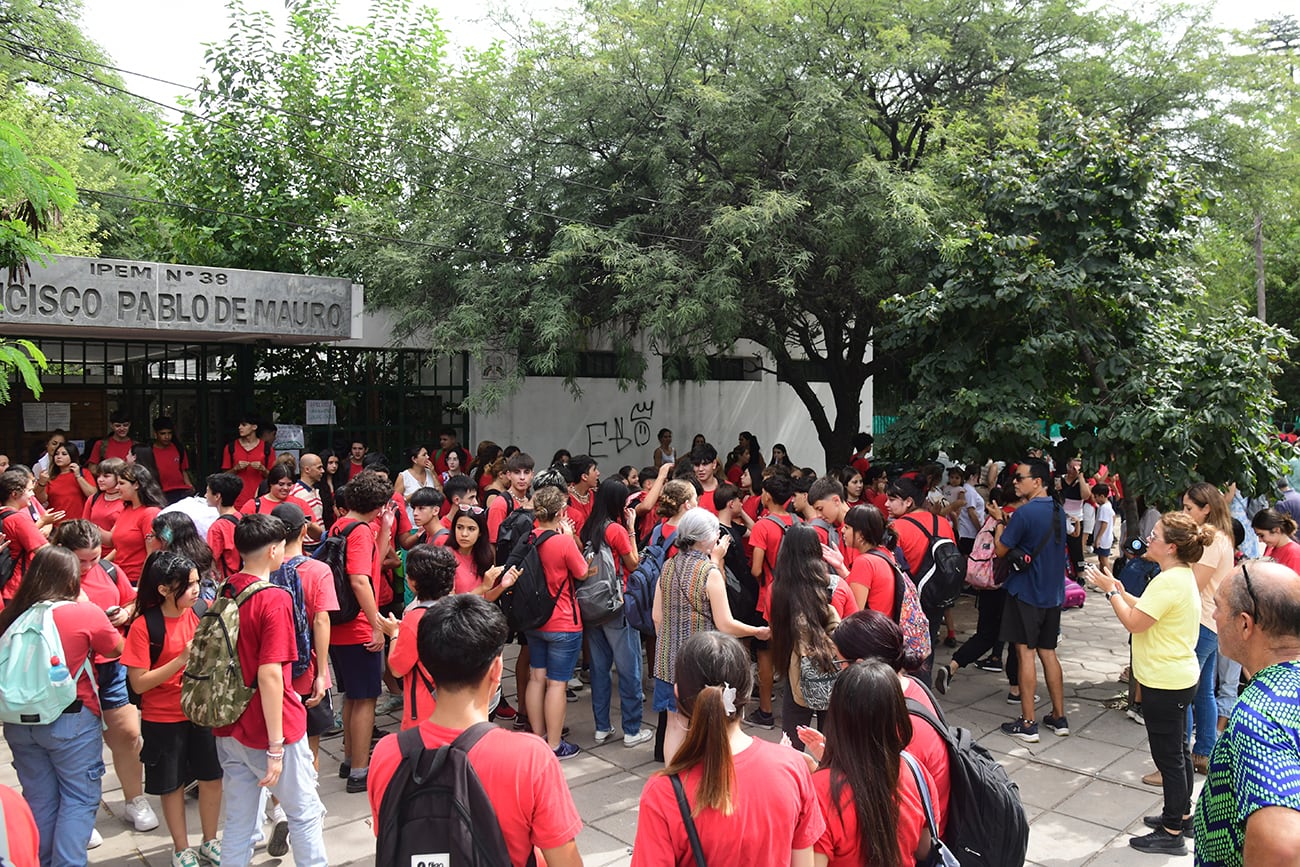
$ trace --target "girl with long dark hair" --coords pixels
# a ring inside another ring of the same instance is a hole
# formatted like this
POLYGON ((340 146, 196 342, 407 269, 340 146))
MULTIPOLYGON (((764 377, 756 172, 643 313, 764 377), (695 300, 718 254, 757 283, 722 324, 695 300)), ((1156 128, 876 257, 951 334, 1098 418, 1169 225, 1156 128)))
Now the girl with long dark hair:
POLYGON ((195 564, 201 579, 201 598, 208 601, 215 599, 216 587, 218 583, 212 551, 204 539, 199 536, 196 526, 188 516, 180 512, 160 512, 152 522, 153 538, 149 547, 150 552, 164 550, 184 555, 195 564))
POLYGON ((81 516, 86 502, 96 491, 95 481, 91 473, 80 466, 80 455, 75 444, 69 442, 55 448, 48 469, 42 475, 45 479, 43 485, 39 476, 37 488, 38 500, 52 512, 63 512, 66 520, 81 516))
POLYGON ((1250 523, 1254 533, 1264 547, 1263 556, 1287 566, 1293 570, 1300 572, 1300 545, 1294 539, 1297 529, 1297 523, 1290 515, 1272 508, 1266 508, 1257 513, 1250 523))
MULTIPOLYGON (((642 727, 643 703, 640 635, 628 623, 621 610, 618 615, 602 624, 583 625, 590 656, 590 684, 596 743, 602 743, 614 735, 610 715, 612 692, 611 671, 618 666, 622 729, 624 745, 630 747, 652 740, 654 733, 642 727)), ((626 586, 627 577, 640 563, 634 541, 636 511, 627 507, 628 487, 620 478, 602 480, 593 495, 591 511, 582 529, 581 540, 588 555, 598 567, 607 551, 612 556, 616 579, 626 586)))
POLYGON ((119 475, 119 488, 124 506, 113 529, 113 540, 115 551, 114 564, 123 570, 132 585, 137 585, 147 553, 147 541, 152 532, 152 522, 166 502, 151 472, 139 464, 124 466, 119 475))
MULTIPOLYGON (((827 830, 815 845, 817 861, 835 867, 898 867, 922 862, 932 846, 916 776, 899 756, 913 737, 913 726, 896 673, 882 662, 871 660, 849 665, 836 680, 827 717, 825 747, 819 768, 812 778, 827 830)), ((936 788, 932 778, 922 767, 922 775, 932 793, 936 788)))
POLYGON ((771 592, 771 647, 774 668, 787 671, 787 687, 783 700, 782 727, 794 746, 798 747, 798 727, 809 725, 815 712, 824 713, 825 705, 807 696, 803 689, 817 683, 825 685, 838 673, 836 649, 829 635, 840 622, 840 615, 832 605, 825 564, 821 558, 821 545, 815 530, 805 525, 795 525, 787 531, 778 554, 771 592))
POLYGON ((333 449, 322 449, 318 456, 321 460, 324 473, 317 487, 322 503, 322 523, 327 527, 331 526, 337 517, 335 506, 336 502, 336 479, 340 464, 340 459, 333 449))
POLYGON ((739 640, 715 631, 698 632, 683 644, 676 657, 676 694, 681 714, 689 721, 685 738, 665 769, 651 778, 642 791, 632 858, 632 867, 651 867, 686 863, 692 852, 675 792, 674 779, 679 780, 707 863, 743 864, 747 867, 783 867, 812 864, 812 846, 822 835, 825 826, 816 800, 810 771, 804 759, 792 750, 746 735, 741 722, 754 685, 748 653, 739 640))
POLYGON ((143 741, 140 757, 145 767, 145 792, 160 797, 164 817, 173 842, 172 864, 193 867, 201 857, 208 864, 219 864, 221 847, 217 836, 222 794, 222 772, 212 731, 187 720, 180 706, 181 680, 198 620, 193 607, 199 599, 200 575, 196 564, 185 555, 169 550, 152 553, 143 567, 136 613, 129 631, 122 659, 134 690, 140 695, 143 741), (185 813, 184 787, 190 779, 197 780, 202 841, 197 852, 190 849, 185 813), (154 659, 151 637, 151 621, 161 626, 162 643, 154 659))
POLYGON ((36 606, 48 606, 61 640, 60 661, 76 684, 76 699, 55 719, 44 725, 5 723, 3 729, 24 796, 33 813, 39 834, 40 861, 43 867, 87 864, 87 843, 91 839, 101 798, 104 769, 99 700, 89 668, 94 654, 113 659, 121 654, 124 642, 101 608, 91 602, 78 601, 80 582, 78 558, 64 547, 47 546, 36 551, 13 599, 0 612, 0 635, 7 631, 20 617, 36 606))

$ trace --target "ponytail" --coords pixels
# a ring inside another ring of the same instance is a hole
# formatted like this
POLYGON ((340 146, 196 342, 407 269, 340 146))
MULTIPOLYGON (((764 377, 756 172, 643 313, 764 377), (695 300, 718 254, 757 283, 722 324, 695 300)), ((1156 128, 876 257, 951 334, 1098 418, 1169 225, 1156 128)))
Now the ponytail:
POLYGON ((689 718, 687 736, 671 761, 661 773, 665 775, 681 774, 702 764, 701 776, 696 790, 692 816, 697 816, 705 807, 714 809, 727 816, 733 812, 734 763, 730 743, 729 724, 736 715, 726 713, 724 691, 733 691, 735 687, 715 685, 704 687, 696 697, 689 718))

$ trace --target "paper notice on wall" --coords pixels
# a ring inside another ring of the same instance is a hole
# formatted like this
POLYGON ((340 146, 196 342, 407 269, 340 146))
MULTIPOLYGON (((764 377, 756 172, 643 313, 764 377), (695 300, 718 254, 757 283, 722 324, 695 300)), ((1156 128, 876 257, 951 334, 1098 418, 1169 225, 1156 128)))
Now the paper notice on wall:
POLYGON ((305 424, 309 426, 316 425, 337 425, 335 403, 331 400, 306 400, 305 424))
POLYGON ((67 430, 71 425, 71 403, 56 403, 24 402, 22 406, 23 426, 24 432, 31 433, 47 432, 58 429, 67 430))

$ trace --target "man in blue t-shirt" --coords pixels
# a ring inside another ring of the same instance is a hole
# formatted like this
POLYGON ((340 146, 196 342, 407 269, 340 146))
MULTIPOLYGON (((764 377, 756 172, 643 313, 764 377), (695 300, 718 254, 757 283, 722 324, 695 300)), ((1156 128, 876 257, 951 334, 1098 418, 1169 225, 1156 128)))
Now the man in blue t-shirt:
POLYGON ((1041 661, 1053 711, 1044 717, 1043 724, 1060 737, 1070 734, 1063 706, 1063 673, 1056 653, 1064 595, 1067 529, 1065 513, 1048 491, 1051 475, 1048 463, 1035 457, 1019 465, 1013 478, 1016 493, 1028 501, 1012 513, 1006 528, 995 545, 997 556, 1007 556, 1015 549, 1013 560, 1028 560, 1027 567, 1017 572, 1013 567, 1005 584, 1007 593, 1001 627, 1001 640, 1014 645, 1018 656, 1021 718, 1001 726, 1004 733, 1033 744, 1039 741, 1034 702, 1037 679, 1034 655, 1041 661))

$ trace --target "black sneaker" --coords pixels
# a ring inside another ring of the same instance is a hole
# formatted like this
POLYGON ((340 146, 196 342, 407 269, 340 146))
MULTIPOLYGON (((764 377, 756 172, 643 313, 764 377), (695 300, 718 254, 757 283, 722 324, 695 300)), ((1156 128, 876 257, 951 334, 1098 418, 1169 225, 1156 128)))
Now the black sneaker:
POLYGON ((756 710, 744 719, 744 723, 751 726, 768 730, 775 729, 775 721, 773 713, 756 710))
POLYGON ((1003 733, 1028 743, 1039 743, 1038 723, 1031 721, 1027 721, 1021 718, 1011 722, 1002 724, 1000 728, 1003 733))
POLYGON ((945 664, 934 670, 934 688, 941 694, 946 695, 949 683, 953 677, 950 668, 945 664))
POLYGON ((570 688, 566 688, 566 701, 569 703, 574 703, 579 700, 577 695, 574 689, 570 688))
POLYGON ((530 731, 531 729, 528 718, 525 713, 520 710, 515 715, 512 728, 516 731, 530 731))
MULTIPOLYGON (((1006 699, 1006 703, 1009 705, 1019 705, 1021 702, 1021 696, 1008 692, 1006 699)), ((1037 693, 1034 697, 1034 704, 1036 705, 1040 699, 1037 693)))
MULTIPOLYGON (((1187 839, 1195 839, 1195 835, 1194 820, 1190 817, 1182 820, 1182 828, 1183 836, 1187 839)), ((1143 823, 1148 827, 1154 829, 1163 829, 1163 817, 1159 815, 1147 816, 1143 818, 1143 823)))
POLYGON ((340 779, 348 779, 350 774, 351 766, 349 762, 341 762, 339 768, 338 775, 340 779))
POLYGON ((1068 736, 1070 733, 1066 716, 1055 717, 1050 714, 1044 715, 1043 725, 1059 737, 1068 736))
POLYGON ((1003 665, 1001 660, 993 657, 988 657, 977 662, 976 667, 981 670, 991 672, 995 672, 999 673, 1003 671, 1003 665))
POLYGON ((350 775, 347 780, 346 789, 346 793, 365 793, 367 786, 367 776, 361 776, 359 777, 350 775))
POLYGON ((953 648, 957 647, 957 641, 955 633, 949 632, 943 642, 946 647, 953 648))
POLYGON ((1172 835, 1161 829, 1157 829, 1146 835, 1131 837, 1128 843, 1131 847, 1140 851, 1158 854, 1187 855, 1186 843, 1183 835, 1172 835))

